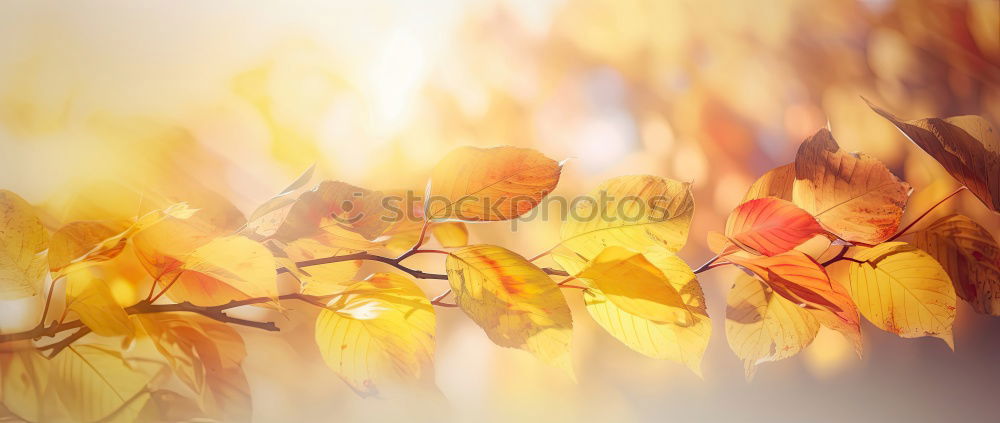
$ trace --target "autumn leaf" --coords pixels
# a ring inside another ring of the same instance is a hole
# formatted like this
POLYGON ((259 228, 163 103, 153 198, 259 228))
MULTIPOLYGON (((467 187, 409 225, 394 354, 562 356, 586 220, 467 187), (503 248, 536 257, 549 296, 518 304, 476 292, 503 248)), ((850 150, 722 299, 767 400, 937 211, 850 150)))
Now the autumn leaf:
POLYGON ((45 252, 48 246, 49 237, 30 204, 15 193, 5 190, 0 190, 0 300, 10 300, 39 294, 47 269, 45 252))
POLYGON ((66 224, 54 233, 50 241, 48 257, 50 270, 55 272, 60 270, 84 257, 90 260, 99 261, 109 260, 115 257, 125 249, 127 238, 117 236, 126 230, 132 225, 122 221, 79 221, 66 224), (103 245, 105 240, 114 239, 114 242, 109 245, 103 245))
POLYGON ((129 335, 133 332, 132 324, 122 306, 116 302, 111 290, 106 282, 100 279, 86 268, 67 275, 66 292, 67 309, 77 314, 82 322, 96 334, 104 336, 129 335))
POLYGON ((772 197, 766 197, 745 202, 732 211, 726 223, 725 236, 744 249, 753 253, 771 256, 785 252, 808 240, 814 236, 826 232, 810 214, 787 201, 772 197))
POLYGON ((446 258, 446 266, 449 283, 455 295, 456 302, 469 317, 485 330, 490 339, 499 346, 522 349, 530 352, 545 362, 564 369, 572 374, 569 353, 569 348, 572 332, 572 320, 569 308, 561 291, 546 273, 519 255, 501 247, 486 245, 474 245, 455 251, 446 258))
POLYGON ((556 188, 562 168, 561 164, 534 150, 509 146, 491 148, 461 147, 451 151, 432 170, 425 207, 425 218, 432 220, 495 221, 514 219, 531 210, 549 193, 556 188))
POLYGON ((939 263, 926 253, 906 243, 892 242, 859 251, 853 258, 850 268, 850 293, 862 314, 877 327, 905 338, 932 336, 940 338, 953 348, 952 327, 956 312, 956 294, 949 277, 939 263))
POLYGON ((753 200, 768 197, 773 197, 788 201, 792 201, 792 189, 795 178, 795 163, 790 163, 785 165, 777 167, 768 171, 755 181, 748 190, 742 201, 744 203, 753 200))
POLYGON ((850 153, 842 151, 828 130, 823 129, 801 144, 795 160, 796 179, 793 184, 793 202, 811 214, 825 227, 844 240, 869 244, 876 244, 890 238, 897 230, 911 187, 894 176, 880 161, 862 153, 850 153))
POLYGON ((159 279, 164 288, 172 284, 166 294, 176 302, 188 301, 195 305, 210 306, 253 297, 274 297, 278 295, 275 270, 275 261, 271 253, 262 245, 242 236, 229 236, 215 239, 200 247, 178 260, 182 264, 159 279))
POLYGON ((913 233, 912 244, 935 258, 947 272, 959 297, 969 302, 977 312, 1000 317, 1000 247, 990 231, 965 216, 956 214, 941 218, 922 230, 913 233))
POLYGON ((692 324, 694 317, 687 309, 686 305, 678 292, 668 280, 664 273, 642 255, 621 247, 613 246, 606 249, 587 264, 589 265, 576 276, 587 281, 590 286, 599 291, 617 307, 638 317, 660 323, 692 324))
POLYGON ((561 226, 561 244, 568 252, 553 251, 553 257, 560 266, 571 274, 579 272, 587 261, 595 257, 607 246, 620 246, 641 252, 653 246, 661 246, 672 252, 676 252, 686 243, 694 208, 694 203, 689 184, 655 176, 641 175, 614 178, 605 182, 589 195, 590 201, 580 201, 561 226))
POLYGON ((316 342, 325 361, 349 386, 362 396, 377 395, 382 384, 388 380, 416 381, 433 377, 435 318, 433 307, 419 287, 405 277, 387 273, 378 273, 365 280, 349 286, 343 294, 332 299, 317 317, 315 333, 316 342))
POLYGON ((312 178, 315 168, 315 164, 313 164, 283 190, 260 205, 253 211, 247 219, 246 229, 250 233, 260 236, 270 236, 274 233, 287 216, 291 207, 296 201, 296 194, 300 192, 312 178))
POLYGON ((682 323, 661 323, 627 312, 612 301, 600 289, 590 288, 584 291, 583 297, 588 311, 594 320, 610 334, 633 350, 652 358, 672 360, 684 364, 701 377, 701 361, 708 344, 711 333, 711 322, 707 314, 704 295, 700 285, 689 267, 682 260, 666 250, 657 249, 645 254, 645 259, 656 267, 664 277, 660 282, 670 289, 677 292, 682 299, 685 308, 694 318, 682 323))
POLYGON ((432 224, 431 229, 432 234, 442 247, 449 248, 465 247, 468 243, 468 230, 464 223, 460 222, 444 222, 432 224))
MULTIPOLYGON (((347 260, 343 261, 300 268, 296 275, 302 284, 302 293, 309 295, 323 296, 332 294, 343 289, 352 282, 362 265, 362 260, 347 260)), ((296 266, 294 262, 305 262, 321 258, 354 254, 361 251, 339 246, 338 244, 342 245, 355 246, 349 242, 338 242, 331 236, 296 239, 284 247, 284 252, 290 261, 289 266, 296 266)))
POLYGON ((361 235, 366 239, 373 240, 378 237, 396 220, 403 216, 395 216, 392 209, 383 205, 383 192, 369 190, 338 181, 323 181, 315 188, 302 194, 291 207, 284 221, 273 236, 287 242, 321 233, 325 227, 331 226, 345 229, 361 235))
POLYGON ((726 332, 729 345, 736 355, 744 361, 745 373, 748 380, 752 378, 759 364, 781 360, 795 355, 810 344, 818 332, 820 324, 806 309, 779 295, 764 282, 753 276, 740 274, 727 295, 726 332))
POLYGON ((0 351, 0 398, 4 407, 20 419, 34 422, 41 421, 46 417, 46 411, 52 409, 45 401, 46 393, 49 387, 49 382, 51 365, 49 360, 45 359, 39 352, 29 346, 25 348, 12 351, 0 351))
POLYGON ((141 394, 156 374, 148 365, 142 366, 137 363, 127 361, 119 352, 97 345, 70 345, 54 358, 52 365, 52 374, 50 382, 68 412, 75 420, 83 422, 96 422, 115 413, 137 396, 141 394))
POLYGON ((988 207, 996 212, 1000 212, 1000 152, 1000 137, 988 121, 979 116, 969 115, 944 118, 931 118, 903 121, 886 111, 868 102, 869 106, 877 113, 895 125, 904 135, 939 162, 953 177, 967 187, 988 207))
POLYGON ((241 367, 246 355, 246 349, 242 337, 231 327, 203 316, 177 313, 157 313, 134 316, 135 320, 149 336, 154 345, 180 380, 198 394, 206 412, 211 416, 236 421, 249 421, 250 394, 249 387, 241 367))
POLYGON ((842 333, 854 346, 857 353, 861 355, 860 315, 846 288, 838 283, 832 282, 822 266, 809 256, 797 250, 792 250, 785 253, 770 257, 747 258, 734 254, 725 258, 747 269, 763 281, 777 294, 808 311, 821 324, 842 333))

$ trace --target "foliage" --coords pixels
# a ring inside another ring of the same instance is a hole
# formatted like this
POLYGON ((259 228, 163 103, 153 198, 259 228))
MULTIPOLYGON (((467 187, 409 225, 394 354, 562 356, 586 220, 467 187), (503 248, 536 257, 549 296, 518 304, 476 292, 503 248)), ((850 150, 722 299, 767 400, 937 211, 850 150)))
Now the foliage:
MULTIPOLYGON (((221 197, 205 196, 151 210, 131 220, 70 221, 50 235, 29 203, 10 191, 0 191, 0 298, 9 299, 46 295, 38 326, 24 332, 0 334, 0 390, 5 410, 23 420, 126 421, 163 412, 163 400, 185 396, 163 388, 165 380, 179 380, 189 391, 197 416, 228 420, 247 420, 251 394, 241 365, 247 353, 238 326, 277 331, 277 323, 243 318, 234 309, 259 307, 286 313, 289 301, 314 307, 316 349, 333 371, 361 396, 380 395, 398 384, 433 387, 436 307, 459 308, 498 346, 522 349, 574 376, 570 357, 573 319, 568 301, 579 297, 591 317, 611 335, 642 355, 681 362, 698 375, 712 326, 698 274, 724 265, 742 268, 727 297, 725 335, 751 378, 759 364, 791 357, 809 345, 822 325, 841 333, 862 353, 861 316, 882 330, 904 337, 936 336, 951 345, 958 297, 970 302, 977 312, 1000 316, 997 282, 1000 250, 988 231, 966 216, 951 215, 910 233, 925 213, 900 230, 899 226, 911 188, 877 160, 864 154, 844 152, 827 129, 803 141, 793 163, 769 171, 754 183, 725 223, 724 232, 707 235, 716 256, 694 270, 676 255, 687 241, 695 209, 690 184, 650 175, 624 176, 605 181, 590 195, 610 200, 579 203, 562 224, 560 243, 531 260, 500 245, 470 244, 466 222, 510 220, 530 212, 555 189, 564 165, 530 149, 464 147, 447 154, 432 172, 424 200, 394 220, 384 201, 400 193, 369 190, 338 181, 323 181, 312 190, 299 193, 312 177, 312 168, 246 218, 221 197), (136 260, 152 280, 146 298, 122 302, 103 277, 126 259, 136 260), (411 256, 442 254, 445 273, 430 273, 404 264, 411 256), (449 289, 429 298, 414 280, 448 281, 449 289), (357 279, 364 262, 378 262, 395 270, 357 279), (56 294, 65 298, 65 310, 52 321, 56 294), (541 267, 535 261, 548 255, 561 269, 541 267), (443 249, 422 249, 433 236, 443 249)), ((983 119, 969 116, 904 122, 872 106, 966 185, 934 206, 966 189, 997 211, 998 137, 983 119)))

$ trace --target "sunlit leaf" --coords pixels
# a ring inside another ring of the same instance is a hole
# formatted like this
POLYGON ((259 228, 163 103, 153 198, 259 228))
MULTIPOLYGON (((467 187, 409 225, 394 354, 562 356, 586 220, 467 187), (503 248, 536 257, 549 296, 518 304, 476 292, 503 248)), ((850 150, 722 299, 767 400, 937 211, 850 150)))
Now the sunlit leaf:
POLYGON ((797 154, 795 164, 796 179, 793 185, 793 197, 794 203, 811 214, 825 227, 845 240, 871 244, 876 244, 890 238, 897 230, 911 187, 896 177, 879 161, 863 153, 851 153, 841 150, 829 131, 823 129, 802 143, 797 154))
POLYGON ((996 316, 1000 316, 1000 247, 990 231, 965 216, 956 214, 941 218, 924 229, 913 233, 912 243, 935 258, 947 272, 959 297, 969 302, 977 312, 996 316))
POLYGON ((743 203, 753 200, 768 197, 773 197, 788 201, 792 201, 792 188, 795 177, 795 163, 790 163, 785 165, 777 167, 768 171, 755 181, 748 190, 742 201, 743 203))
POLYGON ((452 248, 463 247, 468 244, 468 230, 465 224, 461 222, 442 222, 431 225, 431 231, 433 235, 442 246, 446 248, 452 248))
POLYGON ((944 118, 932 118, 903 121, 886 111, 869 103, 872 109, 895 125, 903 134, 935 159, 956 179, 968 188, 988 207, 1000 213, 1000 152, 1000 137, 987 120, 979 116, 969 115, 944 118))
POLYGON ((886 331, 908 338, 927 336, 938 337, 953 346, 952 327, 956 312, 956 294, 949 277, 939 263, 926 253, 906 243, 892 242, 863 250, 854 255, 850 273, 850 293, 862 314, 876 326, 886 331))
POLYGON ((617 307, 638 317, 660 323, 668 323, 689 324, 693 323, 694 317, 687 309, 685 302, 664 273, 641 254, 626 249, 622 247, 613 246, 607 248, 592 260, 588 264, 577 276, 599 291, 617 307))
POLYGON ((732 211, 726 223, 725 236, 744 249, 759 254, 771 256, 785 252, 808 240, 814 236, 825 232, 813 216, 788 201, 772 197, 767 197, 745 202, 732 211))
POLYGON ((15 193, 5 190, 0 190, 0 300, 14 299, 39 294, 47 269, 47 262, 45 254, 48 245, 49 237, 30 204, 15 193))
POLYGON ((295 194, 311 180, 315 169, 315 164, 313 164, 294 181, 285 188, 278 194, 269 199, 256 208, 247 219, 247 228, 253 233, 264 236, 271 236, 277 229, 280 224, 286 217, 291 205, 295 203, 295 194), (280 213, 283 209, 286 213, 280 213))
POLYGON ((68 310, 77 314, 80 320, 96 334, 106 336, 127 335, 132 333, 132 325, 127 314, 120 304, 116 301, 107 283, 85 269, 68 274, 66 278, 66 298, 68 310))
POLYGON ((315 340, 326 363, 351 387, 362 396, 378 395, 380 386, 387 380, 417 381, 433 376, 435 317, 433 307, 419 287, 405 277, 387 273, 380 273, 371 276, 368 280, 356 283, 347 288, 346 293, 331 300, 327 307, 321 310, 316 322, 315 340))
POLYGON ((763 282, 753 276, 741 274, 737 278, 727 297, 726 326, 727 340, 731 349, 743 360, 747 379, 752 378, 759 364, 776 361, 796 355, 811 343, 818 332, 820 324, 806 309, 777 294, 763 282))
POLYGON ((322 232, 323 228, 330 226, 340 227, 359 234, 369 240, 377 238, 397 219, 402 218, 394 213, 392 209, 383 204, 384 196, 382 192, 369 190, 338 181, 323 181, 315 188, 302 194, 291 207, 284 221, 273 236, 286 242, 315 235, 322 232))
POLYGON ((702 358, 707 347, 711 333, 711 322, 707 315, 704 295, 700 285, 691 270, 684 261, 664 250, 660 249, 654 252, 647 252, 646 259, 658 268, 665 277, 662 282, 680 295, 686 309, 694 318, 682 323, 662 323, 643 318, 625 311, 609 299, 601 290, 592 288, 584 291, 583 297, 588 311, 595 321, 610 334, 633 350, 652 358, 672 360, 683 364, 700 376, 702 358))
POLYGON ((57 271, 65 267, 79 258, 86 256, 94 260, 108 260, 117 256, 125 247, 126 239, 118 237, 113 245, 109 245, 105 248, 101 248, 104 241, 112 238, 128 229, 131 225, 126 222, 116 221, 79 221, 70 223, 62 227, 54 233, 50 241, 48 257, 49 267, 52 271, 57 271))
POLYGON ((451 151, 434 167, 429 183, 429 195, 425 209, 427 218, 434 220, 496 221, 514 219, 531 210, 549 193, 556 188, 562 168, 560 164, 534 150, 508 146, 501 146, 487 149, 472 147, 461 147, 451 151))
POLYGON ((0 351, 0 397, 4 407, 19 418, 32 422, 41 421, 45 414, 45 409, 52 406, 45 403, 45 391, 49 388, 50 362, 33 348, 28 347, 23 349, 12 351, 0 351))
POLYGON ((146 366, 140 366, 135 363, 127 361, 120 353, 99 345, 71 345, 65 349, 53 360, 51 382, 61 402, 72 417, 81 422, 94 422, 105 418, 115 413, 143 391, 156 374, 146 366))
POLYGON ((569 354, 569 348, 572 332, 572 320, 569 308, 561 291, 548 275, 519 255, 501 247, 486 245, 474 245, 456 251, 448 256, 446 263, 448 278, 457 303, 470 318, 483 328, 491 340, 498 345, 526 350, 548 363, 572 372, 569 354))
POLYGON ((856 352, 860 355, 862 350, 860 328, 860 315, 845 286, 831 281, 824 269, 810 257, 796 249, 785 253, 770 257, 749 258, 732 255, 726 256, 727 259, 747 269, 763 281, 777 294, 808 311, 821 324, 842 333, 854 345, 856 352))
MULTIPOLYGON (((303 284, 302 293, 309 295, 323 296, 338 292, 351 283, 362 266, 362 260, 349 260, 319 265, 304 267, 296 275, 303 284)), ((292 262, 306 262, 327 257, 350 255, 360 251, 337 246, 328 236, 323 238, 302 238, 289 243, 283 250, 292 262)))
POLYGON ((653 176, 642 175, 618 177, 607 181, 589 195, 589 200, 579 200, 561 227, 561 246, 569 250, 569 254, 554 252, 553 258, 572 275, 580 271, 587 260, 591 259, 609 246, 620 246, 641 252, 653 246, 661 246, 672 252, 676 252, 686 243, 694 208, 694 203, 689 184, 653 176))
POLYGON ((249 419, 251 402, 249 387, 241 367, 247 352, 242 337, 231 327, 203 316, 177 313, 158 313, 134 316, 135 321, 142 327, 178 378, 199 395, 202 408, 209 415, 234 421, 245 421, 249 419))
POLYGON ((173 281, 173 285, 166 293, 172 299, 179 302, 188 301, 196 305, 209 306, 252 297, 276 297, 278 293, 276 284, 275 261, 271 253, 262 245, 241 236, 229 236, 213 240, 182 257, 180 266, 166 274, 159 281, 165 287, 173 281))

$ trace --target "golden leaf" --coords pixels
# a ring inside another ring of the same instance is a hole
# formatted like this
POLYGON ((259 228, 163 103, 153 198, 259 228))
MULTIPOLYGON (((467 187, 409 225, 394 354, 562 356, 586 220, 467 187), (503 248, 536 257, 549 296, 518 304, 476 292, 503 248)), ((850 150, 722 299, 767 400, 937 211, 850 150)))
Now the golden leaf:
POLYGON ((656 322, 625 311, 600 290, 592 288, 585 290, 583 297, 588 311, 595 321, 610 334, 633 350, 652 358, 672 360, 684 364, 701 377, 701 361, 708 344, 711 333, 711 322, 707 314, 704 295, 700 285, 689 267, 682 260, 666 250, 658 249, 646 254, 646 259, 658 268, 664 276, 662 283, 679 293, 685 309, 695 317, 682 324, 656 322))
POLYGON ((556 188, 562 168, 560 164, 534 150, 509 146, 502 146, 487 149, 472 147, 461 147, 451 151, 432 170, 425 207, 426 219, 437 220, 494 221, 514 219, 531 210, 549 193, 556 188))
POLYGON ((173 313, 158 313, 133 316, 142 327, 178 378, 200 396, 206 412, 212 416, 239 421, 249 420, 250 395, 249 387, 240 367, 246 355, 246 349, 242 338, 232 327, 200 315, 173 313))
POLYGON ((432 224, 431 229, 432 234, 442 247, 449 248, 465 247, 468 243, 468 230, 465 224, 461 222, 444 222, 432 224))
MULTIPOLYGON (((362 260, 349 260, 300 268, 296 275, 303 284, 302 293, 309 295, 321 296, 333 294, 342 290, 353 281, 362 265, 362 260)), ((327 237, 318 237, 297 239, 289 244, 283 249, 289 260, 295 262, 301 262, 328 257, 350 255, 361 251, 341 247, 327 237)))
POLYGON ((862 314, 877 327, 905 338, 928 336, 939 337, 953 347, 952 326, 956 312, 956 294, 949 277, 939 263, 926 253, 906 243, 892 242, 862 250, 854 256, 850 268, 850 293, 862 314))
POLYGON ((96 260, 108 260, 117 256, 125 247, 125 238, 120 238, 107 248, 99 248, 105 240, 115 237, 128 229, 131 225, 122 221, 79 221, 66 224, 54 233, 50 241, 48 254, 49 266, 52 271, 57 271, 65 267, 82 257, 86 256, 96 260))
POLYGON ((357 233, 369 240, 377 239, 394 222, 403 217, 394 215, 393 210, 383 204, 384 196, 382 192, 369 190, 338 181, 323 181, 315 188, 302 194, 291 207, 284 221, 274 234, 275 238, 288 242, 301 238, 315 235, 322 232, 323 228, 330 226, 342 228, 357 233))
POLYGON ((49 387, 50 361, 46 359, 33 347, 12 351, 0 351, 0 390, 3 406, 17 417, 32 422, 42 421, 46 414, 46 409, 52 407, 45 402, 46 391, 49 387))
POLYGON ((200 306, 210 306, 253 297, 276 297, 278 293, 276 281, 275 261, 271 253, 262 245, 242 236, 231 236, 215 239, 196 249, 182 258, 180 266, 162 277, 159 282, 165 286, 174 281, 167 294, 173 300, 179 302, 187 301, 200 306))
POLYGON ((349 386, 362 396, 378 395, 381 384, 387 380, 417 381, 433 376, 432 366, 434 353, 435 314, 431 304, 419 287, 405 277, 387 273, 377 273, 366 280, 352 285, 341 295, 332 299, 317 317, 315 335, 316 342, 325 361, 349 386))
POLYGON ((806 310, 816 318, 819 323, 842 333, 854 346, 856 351, 860 356, 862 349, 862 341, 860 331, 860 317, 857 309, 845 287, 838 283, 832 282, 822 266, 801 251, 793 250, 771 257, 748 258, 737 255, 729 255, 725 258, 747 269, 767 284, 774 292, 806 310))
POLYGON ((569 252, 553 251, 553 257, 560 266, 571 274, 578 273, 587 260, 594 258, 607 246, 619 246, 642 252, 653 246, 661 246, 672 252, 676 252, 686 243, 694 208, 694 203, 689 184, 654 176, 641 175, 619 177, 606 181, 589 196, 592 201, 581 201, 562 225, 561 232, 561 245, 569 252))
POLYGON ((58 354, 53 360, 51 383, 70 416, 80 422, 94 422, 105 418, 115 413, 137 396, 141 394, 157 373, 139 364, 128 361, 118 352, 96 345, 71 345, 58 354))
POLYGON ((726 223, 725 236, 743 249, 758 254, 771 256, 788 251, 817 235, 825 232, 813 216, 788 201, 772 197, 766 197, 745 202, 732 211, 726 223))
POLYGON ((523 349, 530 352, 545 362, 564 369, 572 374, 569 353, 569 346, 572 334, 572 320, 569 308, 561 291, 546 273, 519 255, 501 247, 486 245, 473 245, 454 252, 446 258, 446 267, 449 281, 459 307, 482 328, 493 342, 500 346, 523 349))
POLYGON ((1000 137, 987 120, 979 116, 969 115, 944 118, 932 118, 904 121, 900 120, 890 113, 869 103, 871 108, 898 128, 904 135, 939 162, 953 177, 967 187, 988 207, 1000 213, 1000 153, 1000 137))
POLYGON ((758 365, 765 362, 771 362, 794 356, 810 344, 818 332, 820 324, 806 309, 777 294, 763 282, 753 276, 740 274, 727 296, 726 327, 727 339, 730 347, 744 362, 746 376, 748 380, 752 378, 758 365))
POLYGON ((599 291, 617 307, 638 317, 660 323, 675 323, 687 325, 693 323, 694 316, 688 311, 685 303, 678 292, 660 269, 655 266, 641 254, 616 246, 612 246, 607 248, 592 260, 588 264, 577 276, 587 281, 590 286, 599 291))
POLYGON ((133 329, 127 314, 123 308, 115 299, 107 283, 97 277, 87 269, 82 269, 67 275, 66 290, 67 309, 77 314, 80 320, 96 334, 104 336, 129 335, 133 329))
POLYGON ((924 229, 914 233, 912 243, 935 258, 947 272, 959 297, 969 302, 977 312, 1000 317, 1000 246, 988 230, 965 216, 956 214, 941 218, 924 229))
POLYGON ((785 165, 777 167, 768 171, 755 181, 748 190, 742 201, 744 203, 756 199, 768 197, 773 197, 788 201, 792 201, 792 188, 795 177, 795 163, 790 163, 785 165))
POLYGON ((48 245, 48 235, 31 205, 15 193, 5 190, 0 190, 0 300, 15 299, 38 294, 47 271, 45 251, 48 245))
POLYGON ((898 228, 905 204, 911 190, 908 184, 899 180, 879 161, 862 153, 850 153, 842 151, 828 130, 823 129, 801 144, 796 157, 795 166, 796 179, 793 185, 793 197, 794 203, 811 214, 825 227, 845 240, 869 244, 876 244, 890 238, 898 228))

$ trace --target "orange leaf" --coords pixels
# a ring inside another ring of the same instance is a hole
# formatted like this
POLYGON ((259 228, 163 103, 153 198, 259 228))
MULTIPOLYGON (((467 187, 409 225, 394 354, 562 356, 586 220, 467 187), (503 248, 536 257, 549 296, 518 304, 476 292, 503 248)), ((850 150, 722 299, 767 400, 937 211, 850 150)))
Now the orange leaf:
POLYGON ((814 216, 824 227, 845 240, 875 245, 891 237, 898 228, 905 204, 911 190, 908 184, 901 181, 876 159, 861 153, 849 153, 841 150, 829 131, 824 128, 801 144, 795 160, 796 179, 793 184, 793 202, 814 216))
POLYGON ((507 146, 486 149, 473 147, 463 147, 453 150, 438 163, 432 171, 426 208, 426 218, 434 220, 495 221, 514 219, 531 210, 557 185, 562 168, 560 164, 534 150, 507 146))
POLYGON ((751 186, 743 199, 743 202, 766 197, 774 197, 790 201, 792 200, 792 188, 795 177, 795 166, 793 162, 785 165, 771 169, 755 181, 751 186))
POLYGON ((811 215, 788 201, 772 197, 767 197, 746 202, 736 208, 730 215, 727 221, 725 235, 743 249, 759 254, 771 256, 785 252, 808 240, 817 234, 824 233, 823 229, 811 215))
POLYGON ((321 233, 324 227, 329 226, 340 227, 359 234, 370 240, 377 238, 400 216, 394 216, 391 209, 383 206, 383 192, 369 190, 338 181, 323 181, 313 190, 303 193, 291 207, 284 221, 275 234, 275 238, 288 242, 296 239, 321 233))
POLYGON ((747 269, 759 277, 779 295, 808 310, 821 324, 844 334, 854 345, 859 356, 861 352, 860 315, 846 288, 838 283, 832 283, 823 267, 800 251, 793 250, 782 254, 770 257, 747 258, 734 255, 726 256, 727 259, 747 269))
POLYGON ((900 120, 890 113, 868 102, 869 106, 877 113, 891 122, 907 137, 936 160, 956 179, 964 185, 986 205, 994 211, 1000 212, 1000 137, 987 121, 981 117, 972 115, 943 118, 932 118, 904 121, 900 120))

